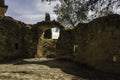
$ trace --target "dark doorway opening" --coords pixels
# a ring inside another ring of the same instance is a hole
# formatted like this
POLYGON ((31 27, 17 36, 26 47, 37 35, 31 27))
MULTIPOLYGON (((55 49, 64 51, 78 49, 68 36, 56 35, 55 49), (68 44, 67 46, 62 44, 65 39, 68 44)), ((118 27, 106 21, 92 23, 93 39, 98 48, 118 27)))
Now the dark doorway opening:
POLYGON ((19 49, 18 44, 19 43, 15 43, 15 49, 18 50, 19 49))

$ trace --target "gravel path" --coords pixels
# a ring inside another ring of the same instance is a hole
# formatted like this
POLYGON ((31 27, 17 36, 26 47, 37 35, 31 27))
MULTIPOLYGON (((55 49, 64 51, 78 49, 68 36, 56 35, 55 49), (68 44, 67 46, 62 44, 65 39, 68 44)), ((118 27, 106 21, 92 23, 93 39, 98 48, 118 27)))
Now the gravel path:
MULTIPOLYGON (((102 74, 104 73, 99 72, 101 73, 98 73, 97 71, 97 77, 96 75, 96 71, 91 70, 87 69, 82 66, 76 64, 76 63, 68 61, 69 60, 61 60, 49 59, 43 58, 39 59, 37 58, 34 58, 30 59, 19 60, 12 62, 8 63, 0 64, 0 80, 117 80, 117 78, 113 76, 110 75, 110 78, 108 74, 104 74, 104 77, 102 74)), ((118 79, 120 80, 120 78, 118 79)))

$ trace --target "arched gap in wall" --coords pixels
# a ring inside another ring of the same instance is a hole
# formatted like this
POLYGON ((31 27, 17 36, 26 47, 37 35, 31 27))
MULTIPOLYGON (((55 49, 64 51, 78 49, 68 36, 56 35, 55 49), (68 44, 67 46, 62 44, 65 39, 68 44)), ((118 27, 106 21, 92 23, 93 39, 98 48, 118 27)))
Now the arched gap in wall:
POLYGON ((52 58, 56 57, 56 47, 57 39, 59 38, 60 34, 60 29, 58 28, 52 28, 48 29, 45 31, 43 33, 40 37, 38 41, 37 52, 37 56, 40 57, 45 57, 52 58))

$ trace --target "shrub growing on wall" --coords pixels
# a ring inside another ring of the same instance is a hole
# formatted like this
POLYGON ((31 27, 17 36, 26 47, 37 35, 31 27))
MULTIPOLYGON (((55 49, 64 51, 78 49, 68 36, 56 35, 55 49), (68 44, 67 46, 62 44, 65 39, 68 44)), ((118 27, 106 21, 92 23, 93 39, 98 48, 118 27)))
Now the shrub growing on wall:
MULTIPOLYGON (((44 34, 44 38, 47 39, 51 39, 52 38, 52 34, 51 29, 47 30, 46 30, 44 34)), ((50 14, 48 13, 46 13, 45 17, 45 21, 48 22, 50 21, 50 14)))

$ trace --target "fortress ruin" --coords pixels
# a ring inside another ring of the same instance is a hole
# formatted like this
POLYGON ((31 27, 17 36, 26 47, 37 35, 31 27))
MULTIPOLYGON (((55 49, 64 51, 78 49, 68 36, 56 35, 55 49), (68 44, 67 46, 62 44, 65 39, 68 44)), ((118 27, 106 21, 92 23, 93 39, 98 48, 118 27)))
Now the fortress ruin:
POLYGON ((68 58, 78 62, 82 64, 86 64, 87 65, 95 68, 101 70, 108 71, 106 72, 120 73, 120 15, 116 14, 113 14, 111 15, 98 18, 88 23, 80 23, 73 29, 69 30, 65 30, 64 26, 55 21, 46 20, 46 21, 35 23, 37 24, 25 24, 24 22, 18 21, 10 17, 4 15, 7 9, 7 7, 4 3, 4 0, 0 0, 0 61, 13 59, 13 60, 18 58, 43 57, 44 57, 44 52, 41 51, 42 41, 41 37, 43 33, 44 32, 50 29, 55 27, 60 29, 60 36, 57 41, 56 43, 55 52, 55 57, 60 58, 65 57, 63 58, 68 58))

